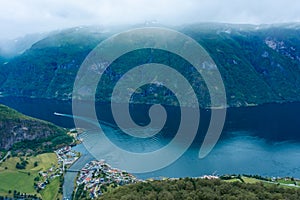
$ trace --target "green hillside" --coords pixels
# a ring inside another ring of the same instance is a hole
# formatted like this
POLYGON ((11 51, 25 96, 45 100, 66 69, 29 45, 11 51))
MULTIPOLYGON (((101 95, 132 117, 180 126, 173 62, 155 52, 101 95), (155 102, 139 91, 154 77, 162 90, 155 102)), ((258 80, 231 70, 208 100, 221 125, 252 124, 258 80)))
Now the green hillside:
POLYGON ((255 183, 228 182, 217 180, 208 180, 202 179, 184 178, 186 179, 145 182, 142 182, 135 184, 123 186, 106 193, 98 199, 103 200, 116 200, 120 199, 125 200, 151 200, 155 199, 160 200, 183 200, 181 199, 190 200, 230 200, 245 199, 249 200, 266 199, 283 199, 296 200, 300 198, 300 189, 292 188, 286 188, 275 185, 266 185, 261 182, 255 183))
POLYGON ((48 122, 32 118, 24 115, 6 106, 0 104, 0 150, 12 150, 14 154, 14 152, 30 152, 35 154, 50 151, 59 147, 60 146, 68 144, 72 142, 72 138, 66 134, 66 130, 48 122))
MULTIPOLYGON (((273 102, 287 102, 300 100, 300 52, 300 24, 288 24, 263 26, 220 24, 193 24, 174 28, 193 38, 206 49, 217 65, 221 73, 226 89, 228 105, 236 107, 273 102)), ((63 100, 72 98, 72 89, 76 74, 81 64, 90 51, 100 42, 117 31, 108 31, 93 27, 80 27, 65 30, 52 34, 36 43, 21 55, 12 59, 7 63, 0 65, 0 91, 2 95, 49 98, 63 100)), ((135 66, 151 62, 156 62, 174 67, 188 79, 196 92, 202 107, 210 106, 209 95, 206 91, 206 86, 203 80, 185 60, 167 52, 150 49, 133 51, 121 57, 112 64, 104 79, 99 84, 96 99, 101 102, 109 101, 112 89, 123 73, 135 66)), ((145 87, 135 98, 135 102, 142 103, 149 100, 147 96, 155 92, 159 94, 157 98, 167 104, 176 105, 175 100, 170 93, 161 88, 145 87)))
POLYGON ((21 119, 28 120, 32 119, 33 121, 33 118, 27 116, 20 113, 15 110, 8 107, 4 105, 0 104, 0 119, 1 121, 8 120, 16 120, 21 119))

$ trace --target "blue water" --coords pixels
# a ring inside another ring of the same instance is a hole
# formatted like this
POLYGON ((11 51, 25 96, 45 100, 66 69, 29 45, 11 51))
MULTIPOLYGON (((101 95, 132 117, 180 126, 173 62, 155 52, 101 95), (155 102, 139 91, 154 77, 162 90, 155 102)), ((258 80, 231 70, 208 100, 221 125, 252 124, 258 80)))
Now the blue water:
POLYGON ((79 171, 85 164, 95 159, 85 148, 82 144, 80 144, 71 148, 76 151, 81 153, 81 157, 68 169, 72 170, 72 172, 66 172, 65 177, 64 175, 63 193, 63 197, 66 199, 71 199, 72 195, 75 185, 75 180, 77 176, 78 173, 74 171, 79 171))
MULTIPOLYGON (((206 174, 258 174, 264 176, 287 176, 300 177, 300 143, 288 141, 282 142, 270 142, 264 139, 252 135, 248 132, 231 132, 231 137, 220 140, 210 154, 206 157, 202 159, 198 158, 199 148, 200 146, 193 145, 177 160, 174 163, 167 167, 150 173, 134 174, 139 178, 145 179, 149 178, 170 177, 197 177, 206 174)), ((137 144, 127 138, 120 136, 116 137, 124 143, 121 147, 127 150, 130 150, 134 148, 145 148, 146 152, 149 148, 158 147, 166 142, 163 141, 158 141, 152 144, 154 146, 146 147, 142 144, 137 144)), ((112 154, 107 154, 100 146, 97 156, 98 157, 106 159, 108 163, 117 168, 122 168, 122 164, 116 159, 111 157, 112 154)), ((86 134, 92 134, 95 138, 97 133, 91 131, 86 134)), ((111 132, 116 132, 112 128, 111 132)))
MULTIPOLYGON (((155 177, 184 177, 188 176, 195 177, 205 174, 258 174, 264 176, 287 176, 300 177, 300 122, 299 124, 300 103, 290 103, 286 104, 269 104, 255 107, 243 108, 236 108, 228 109, 225 125, 221 138, 215 147, 209 155, 202 159, 197 158, 203 136, 201 131, 205 131, 210 112, 202 111, 201 116, 200 130, 196 139, 192 146, 175 162, 169 166, 154 172, 139 174, 135 174, 137 177, 145 179, 155 177)), ((13 98, 0 98, 0 102, 16 109, 28 115, 50 121, 58 125, 66 127, 74 127, 73 119, 65 117, 52 115, 55 111, 72 115, 71 103, 67 102, 39 99, 13 98)), ((176 126, 177 114, 176 108, 170 107, 168 111, 173 121, 174 127, 171 121, 162 137, 157 137, 157 140, 146 143, 142 143, 129 137, 113 127, 105 126, 105 134, 109 136, 111 140, 126 149, 139 151, 151 151, 164 145, 169 141, 176 126)), ((133 112, 133 117, 142 122, 147 122, 146 112, 149 107, 139 105, 133 112)), ((109 110, 109 106, 105 104, 100 104, 98 109, 101 120, 113 123, 109 110)), ((74 169, 82 166, 93 157, 86 152, 82 146, 79 146, 79 151, 84 152, 81 160, 72 166, 74 169)), ((122 168, 117 159, 112 158, 105 160, 114 167, 122 168)), ((65 178, 69 183, 73 183, 76 173, 68 174, 65 178)), ((70 195, 73 186, 64 188, 64 194, 70 195)), ((99 134, 90 129, 86 134, 99 134)), ((99 149, 99 155, 104 152, 99 149)))
POLYGON ((198 148, 193 147, 188 150, 181 158, 171 165, 161 170, 151 173, 136 175, 142 178, 165 176, 168 177, 196 177, 205 174, 258 174, 264 176, 289 176, 300 177, 300 144, 298 143, 285 142, 277 143, 268 143, 266 140, 247 135, 247 133, 236 132, 236 134, 240 134, 243 136, 237 136, 220 141, 210 154, 203 159, 198 159, 198 148))
MULTIPOLYGON (((220 141, 209 155, 203 159, 198 159, 198 148, 194 145, 187 151, 175 162, 169 166, 160 170, 149 173, 135 174, 134 175, 141 179, 169 177, 197 177, 206 174, 258 174, 264 176, 287 176, 300 177, 300 167, 299 163, 300 155, 300 143, 284 142, 268 142, 264 139, 253 136, 248 132, 231 132, 232 137, 220 141)), ((82 153, 82 157, 69 169, 75 170, 79 170, 88 162, 95 158, 88 152, 82 144, 72 148, 82 153)), ((64 196, 70 198, 74 187, 74 183, 77 173, 71 172, 67 172, 65 178, 65 183, 63 188, 64 196)), ((126 138, 123 138, 123 146, 127 146, 141 148, 138 144, 132 142, 126 138)), ((122 168, 122 166, 117 159, 110 158, 112 159, 105 160, 111 165, 118 168, 122 168)), ((104 128, 107 130, 111 129, 112 133, 117 131, 109 127, 104 128)), ((160 146, 157 143, 151 147, 144 147, 147 148, 153 148, 153 146, 160 146)), ((85 134, 98 134, 93 132, 88 132, 85 134)), ((101 158, 101 148, 99 148, 99 155, 101 158)), ((103 154, 102 158, 108 156, 103 154)), ((118 136, 119 140, 123 137, 118 136)))

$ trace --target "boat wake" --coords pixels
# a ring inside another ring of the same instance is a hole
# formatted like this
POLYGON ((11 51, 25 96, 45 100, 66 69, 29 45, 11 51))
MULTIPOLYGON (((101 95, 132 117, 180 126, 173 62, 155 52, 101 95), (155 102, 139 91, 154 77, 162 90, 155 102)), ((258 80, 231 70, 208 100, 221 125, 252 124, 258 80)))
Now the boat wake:
POLYGON ((67 114, 57 113, 59 112, 55 112, 52 114, 59 116, 65 116, 67 114))

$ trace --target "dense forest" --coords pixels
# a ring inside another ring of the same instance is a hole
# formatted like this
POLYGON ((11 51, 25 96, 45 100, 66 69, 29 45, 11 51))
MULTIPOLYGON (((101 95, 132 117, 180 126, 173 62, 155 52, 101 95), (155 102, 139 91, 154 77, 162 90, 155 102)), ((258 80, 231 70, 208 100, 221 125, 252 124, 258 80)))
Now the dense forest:
POLYGON ((120 187, 101 196, 100 200, 173 200, 237 200, 239 199, 244 200, 259 200, 272 199, 277 200, 281 199, 296 200, 300 200, 300 189, 292 188, 287 188, 273 184, 256 183, 228 182, 216 179, 217 180, 212 180, 189 178, 183 178, 185 179, 144 182, 120 187))

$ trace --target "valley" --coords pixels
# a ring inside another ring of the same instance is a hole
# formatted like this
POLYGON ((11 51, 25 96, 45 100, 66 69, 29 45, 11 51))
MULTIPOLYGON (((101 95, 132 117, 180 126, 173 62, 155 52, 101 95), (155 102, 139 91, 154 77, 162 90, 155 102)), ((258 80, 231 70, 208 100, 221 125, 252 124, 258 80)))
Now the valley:
MULTIPOLYGON (((173 92, 158 83, 145 85, 135 91, 130 100, 130 113, 134 122, 143 126, 149 123, 149 107, 154 104, 162 104, 168 116, 165 126, 157 135, 143 140, 126 135, 117 125, 111 110, 111 94, 122 75, 136 66, 151 63, 159 63, 170 66, 183 75, 195 91, 200 107, 201 120, 194 141, 178 159, 166 167, 145 173, 133 173, 123 168, 120 156, 113 156, 114 150, 101 146, 92 155, 86 148, 85 140, 96 138, 99 134, 93 126, 75 127, 71 101, 79 97, 73 95, 73 87, 79 68, 86 57, 100 42, 117 33, 123 31, 124 27, 106 30, 102 27, 84 26, 65 29, 35 36, 27 40, 16 42, 8 56, 0 47, 0 200, 5 197, 20 199, 24 198, 49 200, 58 199, 120 199, 120 195, 127 199, 136 199, 132 196, 142 196, 146 199, 195 199, 197 195, 218 199, 233 196, 252 199, 257 197, 297 199, 299 195, 299 186, 300 170, 299 164, 300 140, 299 126, 300 98, 300 24, 248 25, 240 25, 220 23, 196 23, 172 28, 192 38, 204 48, 215 62, 222 77, 226 91, 227 103, 218 107, 211 107, 210 96, 203 78, 184 58, 161 49, 138 49, 123 55, 113 61, 98 84, 94 107, 101 127, 107 136, 116 146, 133 153, 147 153, 163 147, 171 141, 177 131, 181 112, 178 100, 173 92), (226 119, 220 139, 214 148, 207 157, 199 158, 199 151, 209 125, 212 110, 227 108, 226 119), (86 128, 79 138, 67 132, 77 128, 86 128), (105 161, 94 159, 102 157, 105 161)), ((81 109, 85 110, 90 101, 82 101, 81 109)), ((175 88, 182 83, 174 81, 175 88)), ((204 65, 203 70, 213 70, 209 68, 204 65)), ((126 102, 118 98, 120 105, 126 102)), ((82 116, 74 116, 84 118, 88 124, 90 119, 86 119, 82 116)), ((152 131, 145 126, 145 132, 152 131)), ((185 99, 190 99, 190 95, 185 95, 185 99)), ((139 28, 139 26, 132 26, 128 28, 139 28)))

